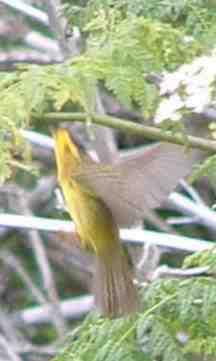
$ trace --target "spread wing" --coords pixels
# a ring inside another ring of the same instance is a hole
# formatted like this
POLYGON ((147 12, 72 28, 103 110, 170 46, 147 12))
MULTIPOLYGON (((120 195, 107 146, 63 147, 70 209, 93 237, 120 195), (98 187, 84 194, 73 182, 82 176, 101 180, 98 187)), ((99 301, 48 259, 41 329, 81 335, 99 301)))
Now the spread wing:
POLYGON ((86 166, 76 176, 77 180, 85 185, 102 199, 110 209, 116 221, 120 225, 129 226, 144 218, 152 218, 153 214, 152 209, 160 206, 163 201, 165 201, 169 194, 176 186, 179 180, 190 173, 191 165, 190 153, 186 152, 182 146, 164 143, 160 143, 124 156, 115 163, 111 165, 98 164, 92 161, 88 161, 86 166))

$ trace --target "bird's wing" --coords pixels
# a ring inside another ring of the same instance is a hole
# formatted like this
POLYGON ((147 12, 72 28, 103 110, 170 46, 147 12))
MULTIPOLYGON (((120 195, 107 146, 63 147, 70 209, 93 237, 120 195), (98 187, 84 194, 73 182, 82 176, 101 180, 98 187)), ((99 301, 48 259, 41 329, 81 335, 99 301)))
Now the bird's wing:
POLYGON ((179 180, 189 174, 191 166, 190 153, 185 151, 185 149, 181 146, 165 143, 159 143, 136 152, 122 157, 117 163, 110 165, 98 164, 92 161, 87 162, 86 167, 82 167, 81 171, 77 173, 76 179, 85 185, 87 189, 95 194, 102 199, 111 211, 117 223, 121 225, 129 226, 144 218, 152 218, 152 209, 157 208, 167 198, 169 194, 177 185, 179 180))

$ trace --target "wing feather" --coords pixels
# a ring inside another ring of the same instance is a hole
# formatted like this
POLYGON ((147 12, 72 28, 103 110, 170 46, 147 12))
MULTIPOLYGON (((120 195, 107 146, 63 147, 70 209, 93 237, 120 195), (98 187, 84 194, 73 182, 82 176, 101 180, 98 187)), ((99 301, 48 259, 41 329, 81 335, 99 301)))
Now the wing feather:
POLYGON ((185 149, 181 146, 165 143, 160 143, 135 152, 125 155, 112 165, 98 164, 90 160, 82 170, 76 176, 79 182, 83 182, 88 187, 103 200, 110 209, 114 217, 119 225, 129 226, 144 218, 152 218, 153 212, 151 211, 159 206, 165 201, 169 194, 177 186, 179 179, 185 177, 190 172, 191 166, 191 157, 190 153, 186 153, 185 149))

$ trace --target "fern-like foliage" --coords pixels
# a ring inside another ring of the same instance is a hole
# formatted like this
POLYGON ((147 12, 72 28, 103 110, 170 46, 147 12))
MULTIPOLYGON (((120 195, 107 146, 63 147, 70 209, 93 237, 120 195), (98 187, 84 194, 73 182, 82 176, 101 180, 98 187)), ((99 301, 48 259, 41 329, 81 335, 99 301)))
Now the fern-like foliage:
POLYGON ((83 27, 94 15, 98 9, 105 9, 107 12, 111 7, 119 10, 123 17, 132 16, 143 16, 147 18, 170 24, 175 28, 181 29, 188 34, 210 45, 210 38, 212 41, 215 34, 215 22, 216 18, 215 5, 214 1, 200 0, 178 0, 174 1, 170 0, 136 0, 132 1, 128 0, 90 0, 83 8, 80 4, 74 5, 74 2, 68 0, 65 7, 66 13, 70 18, 72 23, 77 25, 83 27))
POLYGON ((0 182, 10 176, 13 163, 14 149, 22 156, 24 161, 28 160, 26 156, 30 153, 26 151, 26 146, 23 146, 19 130, 29 126, 32 122, 33 118, 38 119, 45 111, 52 110, 58 111, 66 105, 70 105, 77 106, 85 112, 92 112, 94 108, 95 80, 89 74, 83 75, 82 71, 74 67, 62 64, 63 65, 49 66, 46 67, 34 65, 27 67, 20 68, 17 72, 9 73, 1 73, 0 84, 0 95, 1 99, 0 106, 0 116, 1 120, 0 125, 0 182))
POLYGON ((136 361, 143 360, 142 355, 144 354, 137 347, 135 342, 136 336, 134 324, 135 318, 122 319, 118 320, 101 319, 96 315, 92 315, 85 320, 85 321, 79 329, 78 333, 71 337, 70 342, 74 345, 71 347, 66 347, 62 354, 55 359, 59 361, 85 360, 86 361, 90 360, 99 361, 106 360, 108 361, 117 360, 136 361))
POLYGON ((113 92, 121 102, 130 107, 136 103, 148 116, 155 108, 158 98, 157 88, 148 81, 148 75, 152 73, 160 72, 164 70, 173 70, 180 64, 184 62, 188 62, 201 51, 198 43, 194 42, 188 43, 184 41, 183 33, 173 28, 169 24, 164 24, 140 17, 121 19, 113 17, 114 10, 107 14, 103 11, 86 26, 86 30, 90 31, 91 35, 88 42, 88 49, 85 56, 89 57, 89 63, 96 72, 97 78, 104 81, 107 88, 113 92))
POLYGON ((176 361, 192 360, 195 354, 204 357, 210 356, 215 358, 216 354, 215 342, 216 340, 216 318, 215 314, 216 300, 216 287, 214 279, 207 277, 201 277, 197 279, 183 280, 176 279, 156 281, 145 290, 143 298, 144 311, 138 314, 136 318, 131 318, 112 320, 103 319, 96 316, 90 317, 85 321, 74 336, 68 338, 68 345, 63 352, 54 360, 59 361, 80 360, 84 361, 93 360, 97 361, 126 360, 130 361, 139 360, 153 361, 151 360, 176 361), (181 334, 184 334, 185 341, 182 341, 181 334), (195 346, 199 343, 199 347, 195 346))
MULTIPOLYGON (((87 51, 84 56, 88 63, 84 71, 89 71, 89 68, 95 69, 98 78, 104 82, 107 88, 115 94, 120 102, 128 106, 137 105, 144 111, 145 116, 149 116, 156 107, 158 100, 158 93, 157 88, 148 81, 148 74, 159 72, 166 70, 174 70, 179 65, 186 62, 190 62, 202 49, 201 43, 191 38, 189 42, 185 38, 186 32, 183 27, 178 29, 171 23, 162 22, 160 18, 156 16, 150 16, 150 11, 144 8, 149 6, 146 1, 140 1, 140 5, 137 5, 139 1, 131 2, 124 0, 119 2, 112 0, 103 1, 94 0, 87 2, 84 7, 79 6, 75 6, 69 2, 65 12, 70 19, 73 25, 77 23, 81 28, 87 38, 87 51), (142 6, 143 10, 133 14, 132 8, 138 9, 142 6)), ((162 2, 158 1, 163 6, 162 2)))
MULTIPOLYGON (((13 157, 11 146, 13 139, 18 139, 20 129, 28 126, 45 112, 50 110, 59 111, 63 109, 80 110, 90 113, 94 111, 95 87, 97 81, 102 81, 108 89, 112 91, 120 101, 130 107, 138 106, 148 115, 152 114, 158 100, 158 92, 155 86, 148 82, 147 77, 152 72, 158 72, 164 69, 172 69, 182 62, 189 61, 201 50, 196 42, 189 44, 185 43, 182 33, 168 25, 141 18, 123 18, 119 12, 114 9, 107 13, 98 13, 86 27, 86 31, 90 34, 86 52, 69 63, 43 67, 35 65, 22 67, 12 74, 0 74, 0 94, 1 98, 0 109, 1 122, 0 127, 0 147, 1 151, 0 164, 0 180, 7 178, 10 174, 13 157), (7 138, 9 133, 11 138, 7 138)), ((26 150, 22 147, 16 151, 25 156, 26 150)))
POLYGON ((214 155, 213 155, 208 158, 200 165, 195 168, 191 177, 191 181, 193 182, 200 178, 204 176, 207 176, 212 183, 213 184, 215 184, 216 176, 216 156, 214 155))
MULTIPOLYGON (((179 279, 157 280, 141 291, 142 307, 143 311, 135 316, 122 319, 110 320, 101 318, 95 315, 90 315, 73 336, 68 337, 68 344, 65 349, 55 360, 60 361, 78 360, 82 361, 95 360, 99 361, 124 360, 130 361, 139 360, 151 361, 155 360, 166 361, 193 361, 195 356, 205 360, 213 360, 216 356, 216 286, 215 279, 210 276, 203 276, 183 280, 179 279)), ((210 250, 187 258, 184 265, 206 265, 207 260, 211 259, 212 270, 216 264, 215 251, 210 250)))
POLYGON ((214 248, 198 253, 193 254, 185 259, 184 262, 183 266, 186 268, 193 267, 205 266, 209 267, 208 273, 215 273, 216 267, 216 250, 214 246, 214 248))

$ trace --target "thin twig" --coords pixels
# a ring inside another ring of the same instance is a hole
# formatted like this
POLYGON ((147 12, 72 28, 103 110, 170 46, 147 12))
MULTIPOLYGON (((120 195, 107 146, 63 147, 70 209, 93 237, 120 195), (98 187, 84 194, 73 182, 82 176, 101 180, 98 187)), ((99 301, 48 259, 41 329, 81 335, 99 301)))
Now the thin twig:
POLYGON ((0 309, 0 326, 2 331, 6 337, 9 342, 14 345, 16 345, 22 340, 22 336, 20 334, 17 330, 13 321, 11 317, 9 317, 9 316, 5 310, 4 311, 0 309))
MULTIPOLYGON (((59 305, 58 294, 56 289, 55 282, 49 262, 46 252, 46 250, 42 240, 39 234, 36 230, 32 230, 29 232, 27 232, 27 235, 31 244, 42 278, 44 290, 46 291, 47 298, 50 304, 49 307, 51 313, 52 311, 52 316, 53 322, 60 336, 63 336, 65 331, 66 326, 63 318, 59 309, 59 305)), ((29 205, 28 198, 25 193, 17 187, 16 191, 16 195, 18 198, 17 202, 17 206, 21 211, 27 215, 32 215, 29 205)))
POLYGON ((0 334, 0 345, 4 350, 5 352, 8 356, 9 360, 14 361, 22 361, 18 354, 13 350, 11 343, 7 341, 4 336, 0 334))
POLYGON ((178 193, 174 192, 169 196, 169 203, 172 207, 173 205, 176 211, 177 210, 185 215, 187 215, 196 219, 198 224, 201 224, 215 231, 216 229, 216 213, 204 204, 199 204, 195 203, 190 199, 178 193))
MULTIPOLYGON (((95 136, 93 142, 96 151, 101 161, 111 163, 118 159, 119 157, 119 153, 115 139, 114 132, 113 134, 113 129, 106 127, 98 125, 95 125, 94 132, 95 130, 95 136)), ((96 95, 96 111, 99 115, 103 116, 105 115, 105 111, 101 98, 101 97, 99 92, 97 88, 96 95)))
POLYGON ((32 231, 28 232, 29 239, 32 245, 36 258, 42 277, 44 290, 46 291, 47 297, 50 303, 48 307, 50 314, 52 314, 52 318, 58 332, 60 336, 63 336, 65 332, 65 324, 61 313, 59 310, 59 303, 58 296, 55 284, 55 281, 53 276, 42 240, 39 236, 38 232, 34 230, 30 230, 32 231))
POLYGON ((57 184, 57 181, 55 176, 44 176, 39 179, 35 188, 33 192, 25 194, 27 195, 29 207, 33 210, 37 210, 46 205, 48 201, 53 195, 54 190, 57 184))
POLYGON ((204 203, 202 199, 196 190, 189 184, 183 179, 179 181, 181 186, 191 197, 198 205, 201 204, 203 205, 204 203))
POLYGON ((198 223, 198 219, 195 217, 191 217, 184 216, 180 217, 170 217, 165 221, 170 225, 187 225, 196 224, 198 223))
POLYGON ((11 252, 5 250, 0 252, 0 257, 1 261, 11 268, 16 271, 16 272, 20 277, 24 283, 38 302, 41 304, 47 304, 46 298, 43 295, 40 291, 35 285, 28 274, 27 273, 17 257, 12 254, 11 252))
POLYGON ((209 270, 209 266, 197 267, 192 268, 188 269, 174 268, 172 268, 166 265, 164 265, 159 267, 155 270, 155 271, 152 277, 152 281, 153 279, 164 278, 168 278, 172 277, 179 278, 185 278, 197 276, 200 276, 204 274, 207 274, 209 270))
POLYGON ((28 130, 23 130, 23 129, 19 131, 23 137, 33 144, 38 145, 45 148, 53 150, 54 148, 54 139, 48 136, 34 131, 28 130))

